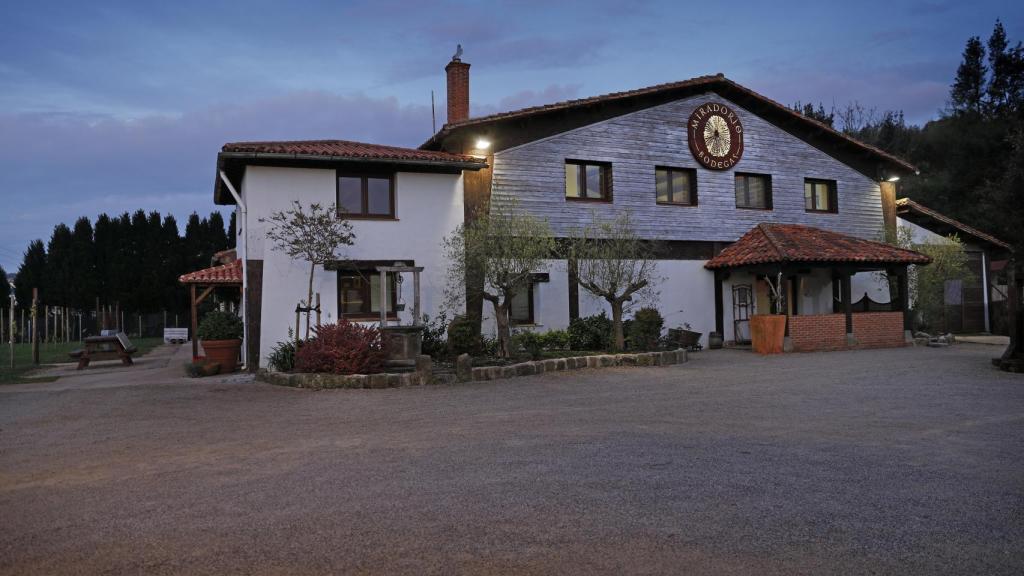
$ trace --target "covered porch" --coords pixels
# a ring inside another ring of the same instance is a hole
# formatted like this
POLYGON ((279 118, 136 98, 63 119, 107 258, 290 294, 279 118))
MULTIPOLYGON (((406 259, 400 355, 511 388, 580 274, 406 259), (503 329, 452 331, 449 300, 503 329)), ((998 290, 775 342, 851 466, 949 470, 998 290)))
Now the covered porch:
MULTIPOLYGON (((199 358, 198 341, 196 334, 198 327, 198 306, 218 288, 227 288, 233 291, 238 290, 240 298, 243 285, 242 277, 243 273, 241 260, 234 259, 225 264, 215 266, 185 274, 179 277, 179 283, 189 287, 191 320, 190 329, 190 337, 192 349, 192 356, 194 360, 199 358)), ((245 353, 243 348, 243 363, 245 353)))
POLYGON ((733 287, 733 331, 735 341, 742 341, 744 309, 749 315, 773 312, 786 316, 784 351, 808 351, 905 346, 912 328, 909 301, 908 265, 925 265, 931 260, 923 254, 889 245, 802 225, 761 223, 706 263, 705 267, 714 273, 715 315, 716 333, 725 334, 725 286, 727 282, 733 287), (889 303, 877 303, 867 293, 854 290, 853 276, 864 272, 881 273, 887 278, 889 303), (770 284, 778 287, 778 310, 767 310, 764 301, 758 306, 758 290, 770 290, 770 284), (736 308, 737 286, 750 286, 750 307, 736 308))

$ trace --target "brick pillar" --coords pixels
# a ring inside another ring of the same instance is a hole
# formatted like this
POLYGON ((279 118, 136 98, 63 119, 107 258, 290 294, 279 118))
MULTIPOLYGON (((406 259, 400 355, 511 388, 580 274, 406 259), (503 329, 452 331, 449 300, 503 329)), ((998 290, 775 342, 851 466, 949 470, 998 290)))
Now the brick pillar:
POLYGON ((469 72, 470 64, 463 62, 456 57, 445 68, 447 75, 447 124, 469 119, 469 72))

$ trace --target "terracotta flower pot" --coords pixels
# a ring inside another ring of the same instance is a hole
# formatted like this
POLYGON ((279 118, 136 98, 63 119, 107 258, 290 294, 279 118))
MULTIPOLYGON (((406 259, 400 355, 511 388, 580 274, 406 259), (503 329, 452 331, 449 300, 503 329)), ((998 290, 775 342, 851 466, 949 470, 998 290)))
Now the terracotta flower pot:
POLYGON ((237 370, 242 340, 238 339, 233 339, 229 340, 204 340, 201 342, 206 355, 207 362, 220 364, 221 372, 228 373, 237 370))
POLYGON ((751 338, 753 350, 761 354, 777 354, 783 352, 786 321, 786 315, 752 315, 750 319, 751 338))

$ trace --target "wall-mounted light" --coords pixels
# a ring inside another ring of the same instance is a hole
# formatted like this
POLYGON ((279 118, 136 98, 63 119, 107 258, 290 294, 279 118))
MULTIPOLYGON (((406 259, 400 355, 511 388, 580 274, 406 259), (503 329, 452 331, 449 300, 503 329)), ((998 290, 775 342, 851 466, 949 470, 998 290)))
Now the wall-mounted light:
POLYGON ((900 177, 897 175, 892 175, 894 176, 890 176, 887 178, 887 182, 896 182, 900 180, 900 177))
POLYGON ((480 150, 485 150, 491 147, 491 141, 481 138, 476 140, 475 149, 480 150))

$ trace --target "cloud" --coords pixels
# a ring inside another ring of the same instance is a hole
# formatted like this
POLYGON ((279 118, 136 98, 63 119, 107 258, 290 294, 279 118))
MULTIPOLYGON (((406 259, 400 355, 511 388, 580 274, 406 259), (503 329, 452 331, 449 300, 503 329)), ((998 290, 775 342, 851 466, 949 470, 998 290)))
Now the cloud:
POLYGON ((312 91, 291 93, 280 97, 233 104, 221 104, 175 116, 151 116, 132 121, 105 115, 62 113, 0 114, 0 200, 6 208, 0 212, 0 264, 9 269, 18 265, 11 253, 19 254, 31 239, 48 236, 55 223, 72 221, 79 216, 144 209, 173 213, 180 222, 194 210, 204 214, 215 208, 212 201, 215 159, 220 146, 228 141, 337 138, 416 147, 431 134, 429 106, 402 105, 396 98, 374 98, 359 93, 346 95, 312 91))

